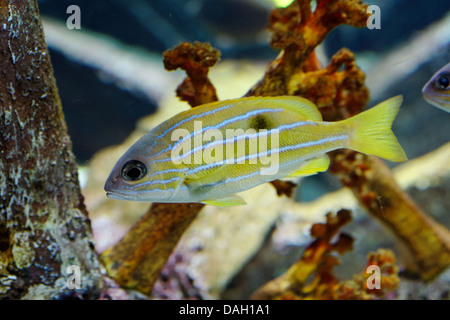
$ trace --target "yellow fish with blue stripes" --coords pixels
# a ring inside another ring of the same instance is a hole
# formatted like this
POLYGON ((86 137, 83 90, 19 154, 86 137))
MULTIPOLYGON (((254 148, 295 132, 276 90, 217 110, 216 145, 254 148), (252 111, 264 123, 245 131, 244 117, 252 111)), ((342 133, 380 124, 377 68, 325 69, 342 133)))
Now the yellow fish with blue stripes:
POLYGON ((327 152, 341 148, 347 148, 393 161, 407 161, 405 153, 391 130, 392 123, 402 102, 402 96, 394 97, 349 119, 333 122, 325 122, 316 106, 308 100, 292 96, 273 97, 252 97, 209 103, 178 114, 151 130, 139 140, 118 160, 106 182, 105 189, 109 198, 125 200, 177 203, 198 202, 219 206, 229 206, 245 204, 244 200, 236 194, 266 182, 281 178, 306 176, 327 170, 330 162, 327 152))

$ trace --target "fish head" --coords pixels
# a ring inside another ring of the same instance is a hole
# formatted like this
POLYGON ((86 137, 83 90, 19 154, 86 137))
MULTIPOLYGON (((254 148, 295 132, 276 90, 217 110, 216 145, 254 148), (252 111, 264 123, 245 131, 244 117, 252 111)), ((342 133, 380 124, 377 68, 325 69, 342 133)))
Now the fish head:
MULTIPOLYGON (((164 176, 165 167, 171 164, 158 163, 153 161, 148 150, 150 144, 148 143, 149 137, 144 136, 143 138, 130 147, 130 149, 117 161, 105 183, 104 188, 109 198, 120 200, 159 202, 164 202, 172 198, 174 193, 174 188, 170 188, 169 184, 160 183, 168 178, 164 176)), ((174 184, 178 179, 172 179, 174 184)))
POLYGON ((423 96, 426 101, 435 106, 448 112, 450 112, 450 63, 449 63, 438 71, 433 76, 426 84, 423 88, 422 91, 423 96))

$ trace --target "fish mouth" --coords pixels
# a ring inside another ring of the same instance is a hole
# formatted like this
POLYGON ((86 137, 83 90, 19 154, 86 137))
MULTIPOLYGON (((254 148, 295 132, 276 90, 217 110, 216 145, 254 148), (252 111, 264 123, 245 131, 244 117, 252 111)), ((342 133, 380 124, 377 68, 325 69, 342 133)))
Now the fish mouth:
POLYGON ((121 193, 121 192, 114 190, 117 189, 115 186, 117 179, 118 181, 117 177, 112 179, 110 175, 104 186, 104 190, 106 191, 106 196, 111 199, 120 200, 134 200, 131 196, 125 193, 121 193))
POLYGON ((423 87, 422 92, 423 97, 427 102, 436 107, 444 110, 447 111, 450 109, 450 100, 449 93, 445 92, 439 93, 430 89, 430 84, 428 83, 423 87))
POLYGON ((120 200, 136 200, 135 197, 131 196, 132 195, 123 194, 116 192, 111 191, 107 191, 106 194, 107 197, 111 199, 120 200))
POLYGON ((106 194, 107 197, 111 199, 118 200, 138 201, 141 202, 152 202, 152 199, 148 199, 145 197, 139 196, 139 194, 135 194, 131 195, 132 194, 121 193, 114 191, 107 191, 106 194))
POLYGON ((424 98, 427 102, 436 107, 447 111, 450 109, 450 101, 448 101, 445 99, 443 99, 434 95, 424 95, 424 98))

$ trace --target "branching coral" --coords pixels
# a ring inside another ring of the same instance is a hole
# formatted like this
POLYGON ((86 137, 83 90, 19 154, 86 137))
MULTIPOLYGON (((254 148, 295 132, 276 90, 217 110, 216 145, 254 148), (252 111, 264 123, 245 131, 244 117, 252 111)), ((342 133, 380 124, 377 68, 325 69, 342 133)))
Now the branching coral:
POLYGON ((436 222, 419 208, 417 206, 407 193, 401 190, 388 167, 379 159, 347 150, 333 151, 333 160, 330 170, 338 175, 345 186, 350 187, 363 207, 391 230, 401 245, 402 253, 409 272, 417 273, 421 277, 426 280, 432 279, 450 265, 450 236, 448 230, 436 222))
POLYGON ((172 251, 183 233, 204 205, 202 204, 175 204, 155 203, 121 240, 115 245, 107 249, 101 256, 101 258, 110 276, 114 278, 123 287, 136 289, 146 294, 150 294, 154 283, 172 251))
MULTIPOLYGON (((331 79, 320 77, 322 73, 312 74, 317 79, 306 82, 301 79, 305 72, 317 71, 320 67, 314 54, 314 50, 331 30, 343 23, 358 27, 364 26, 368 17, 366 12, 367 6, 358 1, 323 0, 317 2, 317 7, 312 13, 310 0, 296 0, 288 7, 273 10, 270 18, 269 27, 273 34, 271 44, 275 49, 281 49, 279 56, 269 64, 266 74, 262 80, 251 89, 247 95, 267 96, 272 95, 301 95, 308 91, 307 89, 320 83, 327 83, 331 79)), ((328 94, 328 104, 318 103, 317 95, 312 100, 320 106, 331 106, 336 95, 328 94)), ((331 65, 341 66, 345 59, 340 58, 331 65)), ((323 73, 329 75, 334 68, 332 67, 323 73)), ((346 74, 342 74, 341 81, 345 78, 346 74)), ((364 107, 366 100, 359 107, 364 107)), ((336 81, 331 84, 336 87, 336 81)), ((364 75, 360 73, 364 80, 364 75)))
POLYGON ((179 68, 186 71, 187 77, 177 89, 177 95, 181 100, 186 101, 193 107, 218 100, 215 89, 208 77, 209 68, 215 65, 220 58, 220 52, 216 49, 212 47, 207 43, 194 42, 194 44, 187 43, 183 43, 170 50, 164 51, 164 65, 167 70, 175 70, 179 68))
POLYGON ((338 258, 331 254, 335 252, 342 254, 352 249, 353 238, 343 233, 338 234, 340 228, 351 221, 350 211, 342 210, 334 216, 328 213, 326 223, 314 224, 311 229, 311 234, 315 239, 306 249, 301 259, 291 267, 282 275, 266 284, 255 292, 251 298, 256 299, 282 299, 286 300, 297 299, 371 299, 382 296, 391 290, 396 288, 399 281, 392 251, 382 250, 376 253, 371 253, 368 258, 368 266, 376 266, 380 268, 380 286, 376 288, 367 286, 370 274, 365 270, 351 280, 340 282, 333 273, 333 268, 340 263, 338 258), (331 241, 337 236, 337 241, 331 241))
POLYGON ((398 270, 395 264, 395 257, 392 251, 384 249, 379 249, 375 252, 369 253, 366 267, 361 273, 354 276, 353 279, 340 282, 330 290, 323 296, 329 299, 360 300, 369 300, 382 297, 398 287, 400 280, 398 276, 398 270), (377 270, 373 268, 378 266, 380 279, 371 279, 378 275, 367 271, 377 270), (377 281, 379 281, 379 286, 377 289, 377 281))

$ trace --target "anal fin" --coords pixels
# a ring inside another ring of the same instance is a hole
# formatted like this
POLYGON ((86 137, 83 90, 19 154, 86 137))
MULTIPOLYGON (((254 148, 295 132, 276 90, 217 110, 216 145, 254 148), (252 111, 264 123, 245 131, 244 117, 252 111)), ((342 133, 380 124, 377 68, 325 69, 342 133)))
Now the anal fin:
POLYGON ((313 175, 327 170, 331 161, 327 155, 322 156, 309 160, 303 163, 301 167, 296 171, 292 173, 288 176, 288 178, 299 177, 303 177, 313 175))
POLYGON ((220 198, 210 199, 208 199, 201 201, 202 203, 216 206, 225 207, 241 205, 245 205, 246 203, 244 199, 235 194, 234 194, 220 198))

